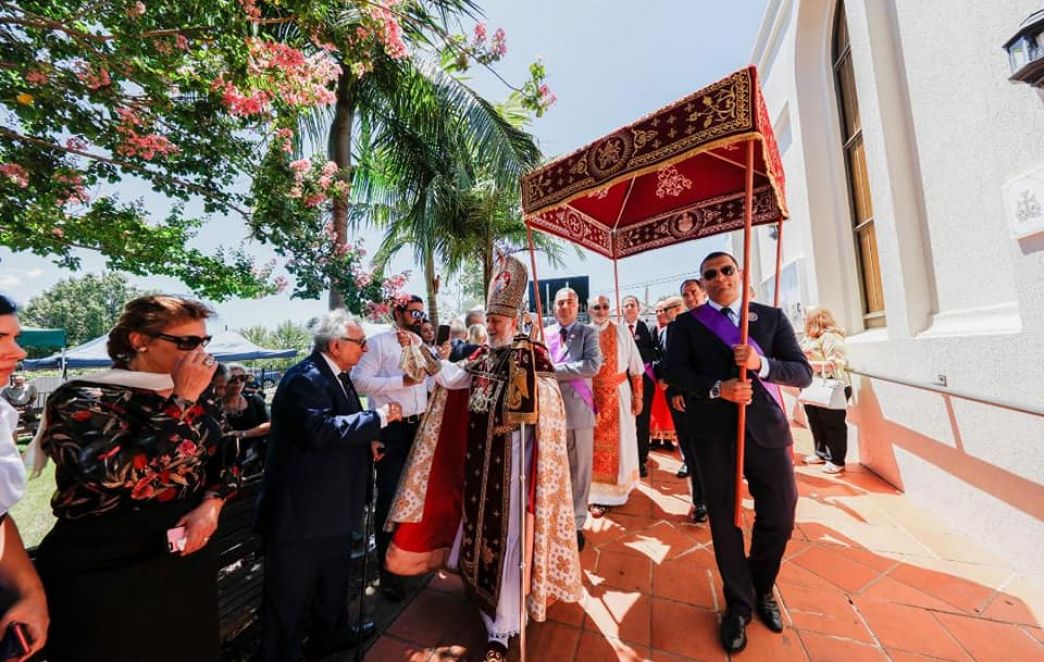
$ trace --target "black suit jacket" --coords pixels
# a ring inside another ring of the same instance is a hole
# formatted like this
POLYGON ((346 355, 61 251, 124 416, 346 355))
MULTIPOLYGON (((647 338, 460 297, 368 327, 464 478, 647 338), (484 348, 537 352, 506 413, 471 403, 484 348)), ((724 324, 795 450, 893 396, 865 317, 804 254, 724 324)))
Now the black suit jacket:
POLYGON ((363 411, 353 387, 346 395, 330 367, 319 353, 314 353, 286 372, 278 387, 272 403, 269 449, 260 497, 258 529, 265 535, 276 541, 308 540, 342 535, 359 528, 366 498, 371 465, 370 442, 379 440, 380 420, 376 411, 363 411))
MULTIPOLYGON (((635 330, 633 336, 638 347, 641 359, 643 364, 647 364, 655 362, 659 357, 658 343, 653 334, 645 323, 641 319, 635 321, 635 330)), ((626 326, 628 322, 622 322, 626 326)))
MULTIPOLYGON (((735 438, 738 406, 721 398, 711 399, 708 394, 715 382, 729 380, 739 375, 732 348, 728 346, 689 313, 684 313, 677 318, 670 329, 664 371, 665 380, 686 397, 686 420, 695 444, 714 443, 731 443, 735 438)), ((752 320, 749 325, 750 336, 760 345, 770 366, 766 382, 803 388, 812 382, 812 370, 798 343, 791 325, 780 309, 751 302, 752 320)), ((792 440, 786 416, 763 386, 755 379, 753 401, 747 408, 747 437, 757 444, 769 448, 789 447, 792 440)))

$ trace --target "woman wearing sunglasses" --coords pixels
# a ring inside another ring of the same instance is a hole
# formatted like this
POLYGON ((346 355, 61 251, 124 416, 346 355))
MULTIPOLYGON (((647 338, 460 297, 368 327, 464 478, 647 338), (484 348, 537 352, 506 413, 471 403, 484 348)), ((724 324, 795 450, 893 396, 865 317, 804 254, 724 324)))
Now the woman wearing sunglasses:
POLYGON ((209 341, 205 322, 213 313, 199 301, 155 294, 130 300, 110 334, 107 348, 115 368, 63 384, 48 399, 40 429, 29 454, 37 474, 49 458, 55 462, 56 490, 50 504, 58 521, 40 545, 38 566, 46 588, 52 615, 46 658, 51 662, 217 661, 219 648, 215 550, 208 543, 216 530, 222 506, 234 483, 218 420, 220 405, 209 386, 217 364, 204 348, 209 341))
POLYGON ((263 396, 257 393, 245 394, 243 389, 249 375, 243 365, 234 363, 228 366, 229 376, 222 402, 226 422, 230 430, 230 434, 238 443, 238 456, 242 464, 250 470, 259 470, 264 461, 267 448, 267 438, 271 426, 269 414, 263 396))

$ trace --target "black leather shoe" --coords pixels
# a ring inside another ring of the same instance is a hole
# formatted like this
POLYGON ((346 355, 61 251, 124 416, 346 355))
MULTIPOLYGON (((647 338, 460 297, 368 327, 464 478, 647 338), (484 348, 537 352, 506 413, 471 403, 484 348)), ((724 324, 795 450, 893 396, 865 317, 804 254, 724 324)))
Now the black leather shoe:
POLYGON ((382 596, 390 602, 397 602, 403 599, 404 595, 404 589, 402 583, 401 578, 396 575, 388 573, 382 573, 380 583, 382 596))
POLYGON ((508 658, 508 653, 507 648, 500 643, 495 641, 489 641, 480 662, 507 662, 508 658))
POLYGON ((644 478, 649 476, 647 475, 649 475, 647 467, 645 465, 641 465, 643 466, 640 466, 640 477, 644 478))
POLYGON ((762 595, 756 597, 755 604, 755 609, 761 621, 772 631, 778 633, 782 632, 784 628, 783 620, 779 606, 771 591, 762 595))
POLYGON ((663 449, 669 452, 673 452, 676 448, 674 442, 669 441, 665 441, 663 445, 663 449))
POLYGON ((745 647, 747 643, 746 626, 749 621, 749 617, 742 616, 731 612, 726 612, 719 628, 719 635, 721 643, 727 652, 734 653, 742 651, 745 647))
POLYGON ((691 517, 693 522, 698 523, 705 523, 708 519, 708 513, 707 509, 705 505, 694 506, 691 517))
POLYGON ((578 551, 583 551, 586 541, 584 535, 582 531, 577 531, 577 541, 578 551))
POLYGON ((681 478, 687 478, 690 474, 689 469, 686 463, 682 463, 681 467, 676 473, 676 477, 681 478))
POLYGON ((662 447, 664 442, 662 440, 654 439, 656 440, 651 440, 650 445, 650 449, 658 449, 662 447))
POLYGON ((374 622, 370 620, 364 620, 361 629, 355 624, 334 633, 310 637, 305 647, 305 656, 307 660, 321 660, 341 651, 356 647, 362 642, 372 637, 376 632, 376 627, 374 622))

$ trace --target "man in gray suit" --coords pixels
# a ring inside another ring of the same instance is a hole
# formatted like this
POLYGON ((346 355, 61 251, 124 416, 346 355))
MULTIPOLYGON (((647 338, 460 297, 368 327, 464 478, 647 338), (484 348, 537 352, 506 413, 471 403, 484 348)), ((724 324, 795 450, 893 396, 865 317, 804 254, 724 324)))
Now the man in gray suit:
POLYGON ((592 470, 595 416, 593 392, 591 379, 599 370, 603 362, 598 332, 594 327, 578 323, 579 301, 577 293, 572 288, 562 288, 556 293, 554 306, 557 323, 545 328, 545 336, 565 405, 567 429, 567 446, 570 468, 573 504, 576 521, 578 547, 582 550, 585 542, 582 529, 586 521, 592 470))

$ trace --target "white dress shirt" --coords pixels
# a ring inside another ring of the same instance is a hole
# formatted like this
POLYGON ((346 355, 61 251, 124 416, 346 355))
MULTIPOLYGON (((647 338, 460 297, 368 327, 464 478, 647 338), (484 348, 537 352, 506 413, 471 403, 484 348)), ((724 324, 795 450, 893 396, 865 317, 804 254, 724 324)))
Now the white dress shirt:
POLYGON ((5 400, 0 399, 0 515, 6 513, 23 495, 26 477, 26 471, 20 454, 17 449, 14 436, 19 417, 18 412, 5 400))
MULTIPOLYGON (((739 313, 737 309, 742 306, 742 300, 738 300, 728 307, 728 311, 727 318, 732 322, 734 326, 739 327, 740 321, 739 313)), ((758 378, 763 380, 767 379, 770 368, 769 364, 765 357, 759 353, 761 360, 761 364, 757 374, 758 378)), ((708 305, 720 313, 725 306, 720 305, 712 300, 708 299, 705 305, 708 305)))
POLYGON ((409 387, 403 387, 403 373, 399 366, 402 349, 399 343, 395 329, 368 338, 368 351, 364 353, 359 362, 351 371, 351 378, 357 390, 367 396, 371 407, 376 408, 394 402, 401 405, 403 418, 425 413, 429 388, 425 381, 409 387))

